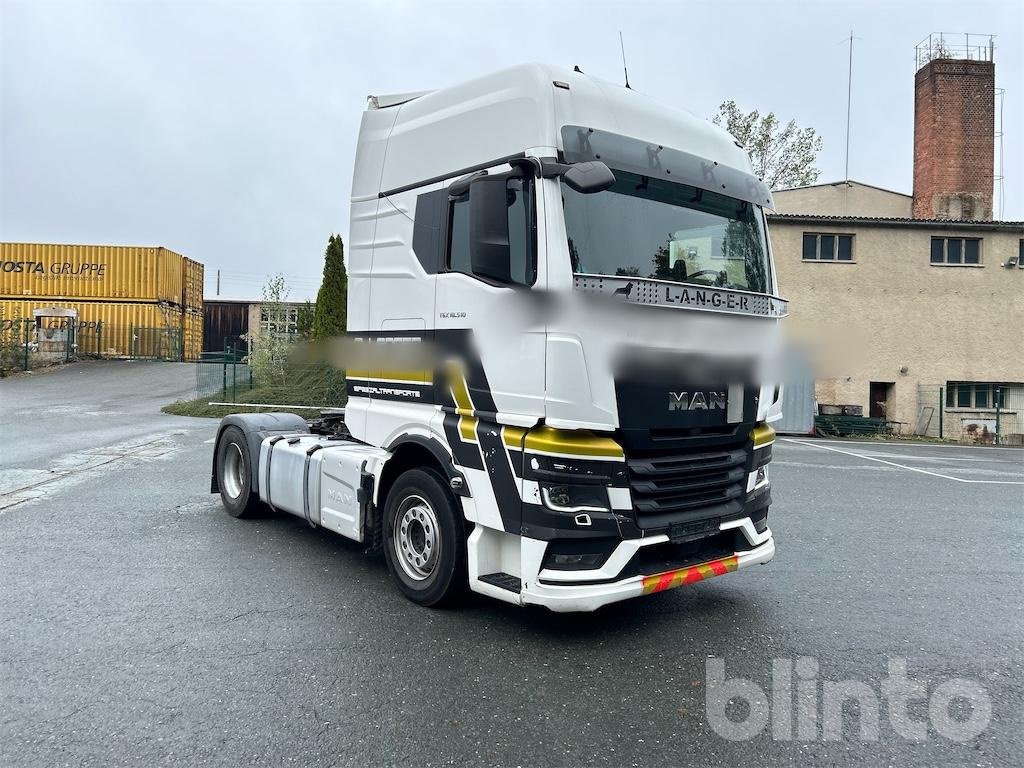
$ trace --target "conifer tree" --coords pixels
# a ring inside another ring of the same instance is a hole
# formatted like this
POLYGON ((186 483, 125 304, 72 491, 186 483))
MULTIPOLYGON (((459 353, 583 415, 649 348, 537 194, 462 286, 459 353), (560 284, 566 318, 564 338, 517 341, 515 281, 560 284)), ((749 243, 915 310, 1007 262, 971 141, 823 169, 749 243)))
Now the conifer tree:
POLYGON ((318 292, 313 321, 313 339, 319 341, 344 335, 347 327, 347 276, 342 239, 340 235, 330 235, 326 251, 322 283, 318 292))

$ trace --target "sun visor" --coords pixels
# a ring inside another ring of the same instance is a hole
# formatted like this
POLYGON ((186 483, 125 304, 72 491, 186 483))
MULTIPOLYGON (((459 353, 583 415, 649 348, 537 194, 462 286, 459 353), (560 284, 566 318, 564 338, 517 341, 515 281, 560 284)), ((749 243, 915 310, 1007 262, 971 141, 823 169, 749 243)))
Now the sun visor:
POLYGON ((771 192, 766 184, 751 173, 679 150, 608 132, 585 127, 566 125, 561 130, 564 160, 570 163, 599 160, 613 169, 619 169, 646 176, 689 185, 769 208, 774 208, 771 192))

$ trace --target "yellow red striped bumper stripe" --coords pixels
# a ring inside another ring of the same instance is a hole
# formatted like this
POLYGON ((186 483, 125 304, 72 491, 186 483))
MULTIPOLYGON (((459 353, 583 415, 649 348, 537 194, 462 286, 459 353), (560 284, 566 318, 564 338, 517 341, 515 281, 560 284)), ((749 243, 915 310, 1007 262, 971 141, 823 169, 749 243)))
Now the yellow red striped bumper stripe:
POLYGON ((644 577, 642 583, 642 594, 649 594, 693 583, 734 571, 738 568, 738 558, 735 554, 705 563, 644 577))

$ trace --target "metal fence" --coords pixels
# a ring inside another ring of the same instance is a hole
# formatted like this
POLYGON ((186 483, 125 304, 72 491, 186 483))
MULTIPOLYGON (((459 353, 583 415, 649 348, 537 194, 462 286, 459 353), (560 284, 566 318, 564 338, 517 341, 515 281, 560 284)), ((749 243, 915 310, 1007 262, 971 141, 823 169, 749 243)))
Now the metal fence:
POLYGON ((961 33, 932 33, 915 45, 915 64, 919 68, 936 59, 953 59, 979 61, 992 61, 994 54, 994 35, 961 33))
POLYGON ((53 327, 39 327, 34 319, 18 318, 9 320, 0 319, 0 376, 19 371, 24 371, 84 358, 118 358, 172 361, 183 361, 185 356, 182 330, 174 328, 130 326, 113 326, 98 322, 68 323, 53 327))
POLYGON ((217 353, 231 351, 242 356, 248 355, 249 351, 249 347, 248 334, 240 334, 223 336, 219 336, 204 330, 204 347, 203 352, 215 352, 217 353))
POLYGON ((169 361, 183 361, 185 357, 182 331, 178 328, 110 325, 100 323, 79 324, 71 329, 71 341, 73 356, 139 359, 169 361))
POLYGON ((251 367, 245 362, 243 357, 232 350, 227 352, 203 352, 196 364, 194 399, 208 397, 215 401, 239 402, 239 389, 243 392, 254 389, 254 381, 251 367))
POLYGON ((182 332, 178 329, 143 327, 135 327, 130 329, 131 333, 129 348, 129 356, 134 359, 177 360, 183 360, 182 332))
POLYGON ((68 361, 74 357, 72 334, 68 330, 48 329, 38 333, 33 319, 16 318, 11 320, 5 319, 0 320, 0 376, 17 371, 26 371, 36 368, 68 361))
POLYGON ((917 394, 917 410, 913 430, 914 435, 931 437, 967 443, 1005 445, 1024 445, 1024 386, 1016 385, 957 383, 919 384, 917 394))
POLYGON ((223 352, 206 352, 196 363, 194 399, 211 403, 230 403, 245 407, 337 408, 343 406, 346 400, 346 384, 343 372, 323 363, 309 363, 284 360, 275 365, 263 365, 258 372, 239 351, 230 348, 223 352))

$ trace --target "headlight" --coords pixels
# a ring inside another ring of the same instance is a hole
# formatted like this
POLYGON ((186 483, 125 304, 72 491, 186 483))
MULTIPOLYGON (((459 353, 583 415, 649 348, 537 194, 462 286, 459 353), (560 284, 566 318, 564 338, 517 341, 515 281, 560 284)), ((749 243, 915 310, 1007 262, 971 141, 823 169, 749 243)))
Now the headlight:
POLYGON ((568 513, 593 512, 605 512, 611 510, 607 491, 603 486, 589 485, 557 484, 541 483, 542 498, 546 507, 556 511, 568 513))

